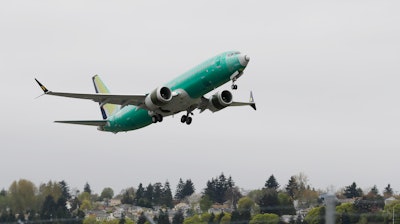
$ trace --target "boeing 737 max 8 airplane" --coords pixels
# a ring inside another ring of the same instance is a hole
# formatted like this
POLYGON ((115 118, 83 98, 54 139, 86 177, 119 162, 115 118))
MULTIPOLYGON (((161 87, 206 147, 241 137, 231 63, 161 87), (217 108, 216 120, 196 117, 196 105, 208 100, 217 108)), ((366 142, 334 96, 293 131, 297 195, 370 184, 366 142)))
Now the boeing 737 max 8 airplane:
POLYGON ((232 80, 232 89, 237 89, 235 82, 243 73, 250 59, 248 56, 236 51, 230 51, 218 55, 209 59, 169 82, 157 88, 148 94, 140 95, 120 95, 110 94, 106 86, 97 75, 92 78, 96 92, 95 94, 89 94, 56 92, 50 91, 36 79, 35 79, 46 95, 50 95, 93 100, 98 103, 104 120, 86 120, 64 121, 54 121, 59 123, 63 123, 97 126, 98 130, 116 133, 123 131, 129 131, 145 127, 153 123, 161 122, 164 117, 176 114, 183 111, 187 113, 181 117, 181 123, 191 124, 192 120, 193 110, 198 109, 202 112, 207 109, 213 112, 215 112, 229 106, 251 106, 255 111, 256 107, 251 91, 249 102, 233 102, 232 93, 228 90, 224 90, 216 93, 207 99, 204 95, 227 82, 232 80))

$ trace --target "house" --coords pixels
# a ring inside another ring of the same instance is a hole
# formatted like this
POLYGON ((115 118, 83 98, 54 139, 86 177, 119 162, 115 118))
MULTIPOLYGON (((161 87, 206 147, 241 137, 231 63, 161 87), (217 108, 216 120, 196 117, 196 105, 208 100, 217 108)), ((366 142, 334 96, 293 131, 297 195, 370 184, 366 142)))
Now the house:
POLYGON ((384 204, 385 202, 385 205, 392 203, 399 200, 395 199, 397 198, 391 197, 386 199, 385 198, 384 204))

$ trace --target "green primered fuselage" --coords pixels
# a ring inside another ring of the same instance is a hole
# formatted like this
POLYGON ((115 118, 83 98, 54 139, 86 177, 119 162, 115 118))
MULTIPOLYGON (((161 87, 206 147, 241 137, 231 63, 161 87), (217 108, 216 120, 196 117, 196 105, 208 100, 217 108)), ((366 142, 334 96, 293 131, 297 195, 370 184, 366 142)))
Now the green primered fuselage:
MULTIPOLYGON (((158 112, 164 116, 172 115, 182 111, 186 111, 189 105, 196 107, 201 97, 218 87, 231 80, 239 77, 246 66, 241 64, 239 57, 240 53, 235 51, 230 51, 218 55, 205 61, 172 80, 164 85, 172 90, 174 93, 179 94, 169 108, 167 105, 162 111, 158 112)), ((114 132, 127 131, 141 128, 153 123, 152 118, 148 110, 135 106, 129 105, 124 107, 115 114, 107 118, 108 123, 100 130, 114 132)))

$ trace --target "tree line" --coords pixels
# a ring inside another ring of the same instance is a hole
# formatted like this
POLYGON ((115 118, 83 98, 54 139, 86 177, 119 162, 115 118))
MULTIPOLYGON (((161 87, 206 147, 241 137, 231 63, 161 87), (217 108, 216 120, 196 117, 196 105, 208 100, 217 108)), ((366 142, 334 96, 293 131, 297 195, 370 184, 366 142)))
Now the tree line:
MULTIPOLYGON (((364 192, 361 188, 357 187, 357 185, 354 181, 353 183, 345 187, 342 191, 337 193, 336 196, 340 199, 352 199, 352 202, 336 203, 335 210, 335 215, 336 223, 344 224, 369 223, 396 223, 400 222, 400 201, 399 195, 394 195, 392 187, 388 184, 384 189, 381 195, 375 185, 368 192, 364 192), (390 203, 385 204, 385 200, 392 197, 398 198, 390 203)), ((326 208, 323 203, 308 212, 303 223, 314 224, 320 224, 325 223, 325 218, 326 208)))
MULTIPOLYGON (((170 209, 180 202, 191 203, 190 198, 195 191, 195 186, 190 179, 184 180, 180 179, 176 187, 175 194, 172 194, 169 182, 144 185, 140 183, 137 188, 131 187, 122 190, 120 194, 114 195, 114 191, 108 187, 104 188, 100 195, 94 194, 87 182, 84 186, 82 193, 77 190, 71 191, 66 181, 55 182, 51 181, 41 184, 37 187, 28 180, 21 179, 12 183, 8 190, 0 190, 0 223, 9 223, 28 220, 32 222, 39 223, 44 220, 51 220, 55 222, 65 220, 69 223, 84 223, 85 212, 96 209, 100 202, 107 206, 111 199, 120 199, 122 203, 142 207, 159 209, 158 214, 155 218, 159 223, 169 223, 166 218, 170 209)), ((307 176, 301 173, 290 177, 286 185, 281 187, 273 175, 269 176, 264 185, 259 189, 253 190, 244 195, 236 185, 231 176, 226 177, 223 173, 208 180, 197 201, 199 210, 192 206, 185 215, 180 211, 176 212, 172 223, 263 223, 259 220, 269 219, 274 220, 281 215, 296 215, 296 209, 308 208, 312 206, 317 207, 305 216, 292 219, 293 223, 301 223, 316 224, 323 223, 324 206, 323 201, 319 196, 322 192, 311 187, 308 181, 307 176), (216 206, 223 209, 218 214, 208 213, 209 209, 216 206)), ((354 182, 336 194, 338 198, 355 198, 354 203, 350 206, 345 203, 337 206, 337 223, 355 223, 365 219, 374 221, 369 215, 366 219, 363 214, 376 214, 375 219, 384 220, 384 216, 378 212, 385 210, 384 199, 393 196, 393 190, 389 184, 380 196, 378 189, 374 185, 366 195, 354 182)), ((139 223, 146 220, 142 215, 135 220, 139 223)))

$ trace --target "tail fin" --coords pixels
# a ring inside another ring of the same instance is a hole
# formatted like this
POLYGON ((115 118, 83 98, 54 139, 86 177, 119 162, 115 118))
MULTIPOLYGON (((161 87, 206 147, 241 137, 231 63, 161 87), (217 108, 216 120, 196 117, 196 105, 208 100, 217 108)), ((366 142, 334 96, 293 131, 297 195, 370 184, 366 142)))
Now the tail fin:
MULTIPOLYGON (((103 119, 108 119, 106 118, 114 114, 119 111, 120 107, 119 106, 114 104, 100 103, 100 108, 102 115, 103 119)), ((98 75, 96 75, 92 77, 92 78, 96 93, 111 93, 103 82, 98 75)))

